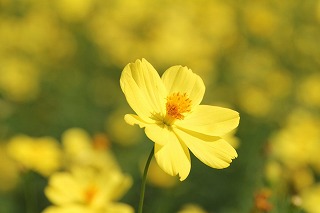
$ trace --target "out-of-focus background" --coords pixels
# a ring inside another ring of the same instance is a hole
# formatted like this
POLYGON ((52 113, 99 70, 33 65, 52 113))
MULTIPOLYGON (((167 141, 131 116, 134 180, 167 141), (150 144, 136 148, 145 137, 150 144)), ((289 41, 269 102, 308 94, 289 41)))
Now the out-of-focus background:
POLYGON ((38 1, 34 0, 0 0, 0 213, 35 213, 50 209, 54 212, 67 212, 68 204, 79 203, 87 209, 80 212, 95 212, 93 202, 98 193, 107 191, 100 212, 111 212, 109 202, 137 209, 142 169, 152 145, 141 129, 127 125, 123 119, 124 114, 132 113, 120 89, 119 80, 122 69, 128 63, 144 57, 162 74, 171 65, 186 65, 205 80, 206 94, 202 103, 227 107, 240 111, 241 121, 235 135, 230 135, 229 142, 237 149, 239 156, 228 169, 220 170, 210 169, 192 155, 192 168, 189 177, 181 183, 177 177, 166 176, 154 162, 150 167, 145 202, 145 212, 160 213, 286 213, 299 212, 320 213, 320 54, 320 0, 295 0, 225 1, 211 0, 157 1, 72 0, 38 1), (90 188, 83 187, 92 184, 97 184, 90 188), (83 191, 84 197, 78 197, 83 191))

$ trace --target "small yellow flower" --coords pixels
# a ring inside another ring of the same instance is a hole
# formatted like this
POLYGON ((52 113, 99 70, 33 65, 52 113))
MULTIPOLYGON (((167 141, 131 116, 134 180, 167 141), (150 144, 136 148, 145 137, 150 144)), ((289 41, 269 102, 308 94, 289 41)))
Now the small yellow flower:
POLYGON ((320 211, 320 207, 319 203, 320 197, 320 183, 313 185, 303 191, 301 196, 302 202, 302 207, 306 212, 311 213, 319 213, 320 211))
POLYGON ((208 213, 198 205, 194 204, 187 204, 183 206, 183 208, 177 213, 208 213))
POLYGON ((72 128, 65 131, 62 136, 62 144, 66 162, 68 168, 71 168, 75 166, 86 167, 91 167, 95 168, 99 170, 107 170, 114 169, 121 170, 113 154, 110 149, 107 149, 107 143, 106 139, 104 135, 97 136, 93 140, 88 133, 84 130, 79 128, 72 128))
POLYGON ((58 142, 54 138, 48 137, 35 138, 24 135, 17 135, 10 139, 7 145, 7 151, 9 156, 23 166, 23 168, 30 170, 35 171, 46 177, 50 175, 61 167, 61 150, 58 142))
POLYGON ((181 181, 187 178, 191 168, 191 163, 189 149, 197 158, 210 167, 220 169, 228 167, 233 159, 237 157, 235 149, 227 142, 222 137, 237 127, 239 123, 239 116, 238 112, 228 109, 220 107, 204 105, 200 105, 205 91, 205 87, 201 78, 186 67, 178 66, 174 66, 165 71, 161 79, 157 72, 149 62, 144 59, 138 60, 134 63, 129 63, 124 69, 121 76, 120 83, 122 89, 129 104, 136 114, 126 114, 124 120, 131 125, 138 124, 141 128, 145 128, 145 133, 155 144, 155 149, 154 153, 157 162, 164 171, 172 176, 179 175, 181 181))
POLYGON ((58 172, 52 175, 49 180, 49 183, 45 190, 45 193, 48 198, 54 205, 50 206, 43 211, 43 213, 60 213, 62 212, 75 213, 134 213, 133 208, 125 203, 117 202, 124 194, 132 184, 131 178, 116 170, 110 170, 106 172, 99 172, 96 170, 84 167, 73 168, 72 172, 58 172))

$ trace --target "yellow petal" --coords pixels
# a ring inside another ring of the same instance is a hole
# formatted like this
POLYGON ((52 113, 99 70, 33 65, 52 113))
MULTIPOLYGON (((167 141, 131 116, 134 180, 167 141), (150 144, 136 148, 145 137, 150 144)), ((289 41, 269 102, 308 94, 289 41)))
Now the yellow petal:
POLYGON ((130 206, 124 203, 111 203, 106 205, 107 207, 105 208, 105 212, 112 213, 134 213, 134 209, 130 206))
POLYGON ((50 206, 43 211, 42 213, 87 213, 92 211, 87 207, 80 204, 68 204, 70 205, 56 206, 50 206))
POLYGON ((222 136, 236 128, 238 125, 240 120, 239 113, 233 110, 225 108, 213 106, 204 105, 200 105, 195 107, 193 111, 184 118, 184 120, 177 120, 174 124, 181 129, 185 129, 204 134, 212 136, 222 136))
POLYGON ((204 163, 210 167, 220 169, 225 168, 229 166, 233 159, 237 157, 237 154, 234 148, 228 143, 224 140, 218 137, 207 136, 202 134, 197 133, 188 131, 183 131, 175 128, 174 131, 178 136, 187 146, 196 157, 204 163))
POLYGON ((46 187, 45 192, 46 195, 51 202, 58 205, 64 205, 70 203, 77 202, 81 201, 82 197, 81 196, 81 191, 78 186, 77 184, 71 175, 67 173, 57 173, 52 175, 49 181, 49 186, 46 187))
POLYGON ((157 114, 163 115, 165 112, 165 99, 167 95, 166 90, 156 70, 152 66, 151 64, 144 59, 142 61, 138 60, 134 63, 129 63, 124 69, 121 75, 120 81, 120 85, 130 106, 137 114, 142 119, 147 122, 152 122, 150 118, 155 116, 157 114))
POLYGON ((162 79, 167 90, 169 95, 170 94, 179 92, 182 93, 187 93, 187 94, 189 98, 192 102, 192 106, 194 106, 199 105, 203 98, 205 90, 205 86, 201 78, 186 67, 178 66, 174 66, 166 70, 162 77, 162 79))
POLYGON ((183 144, 179 141, 175 134, 171 131, 164 129, 164 131, 158 133, 163 135, 164 137, 168 139, 167 143, 163 146, 155 143, 155 158, 160 168, 170 175, 174 176, 178 174, 182 182, 188 175, 190 171, 191 167, 190 156, 188 148, 183 144))
MULTIPOLYGON (((124 118, 125 121, 130 125, 134 125, 136 124, 140 126, 140 128, 142 128, 149 124, 150 123, 147 123, 138 116, 136 115, 130 114, 126 114, 124 118)), ((153 120, 152 122, 154 123, 153 120)))
POLYGON ((145 132, 148 138, 154 142, 155 143, 162 146, 171 141, 173 136, 172 134, 166 125, 162 124, 155 124, 153 125, 147 125, 145 128, 145 132))

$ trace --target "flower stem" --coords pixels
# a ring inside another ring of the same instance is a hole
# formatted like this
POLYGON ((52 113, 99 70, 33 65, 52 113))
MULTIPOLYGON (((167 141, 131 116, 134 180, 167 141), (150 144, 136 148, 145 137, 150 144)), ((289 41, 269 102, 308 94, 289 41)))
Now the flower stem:
POLYGON ((146 180, 149 166, 154 153, 154 147, 153 147, 150 153, 145 166, 143 175, 141 188, 140 195, 140 199, 139 204, 138 213, 142 213, 143 211, 143 206, 145 190, 146 180))

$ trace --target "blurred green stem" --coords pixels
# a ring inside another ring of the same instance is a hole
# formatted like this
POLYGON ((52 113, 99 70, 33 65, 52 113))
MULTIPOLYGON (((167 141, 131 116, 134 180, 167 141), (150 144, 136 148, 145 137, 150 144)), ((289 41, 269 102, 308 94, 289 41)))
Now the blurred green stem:
POLYGON ((27 171, 23 178, 24 184, 23 182, 24 188, 24 194, 25 198, 26 212, 28 213, 32 213, 36 212, 36 200, 35 196, 33 183, 34 179, 34 175, 32 171, 27 171))
POLYGON ((138 213, 142 213, 143 211, 143 206, 145 190, 146 180, 149 166, 154 153, 154 147, 153 147, 150 153, 145 166, 143 175, 141 188, 140 195, 140 199, 139 204, 138 213))

